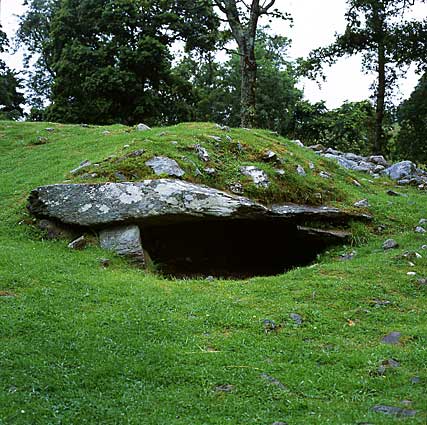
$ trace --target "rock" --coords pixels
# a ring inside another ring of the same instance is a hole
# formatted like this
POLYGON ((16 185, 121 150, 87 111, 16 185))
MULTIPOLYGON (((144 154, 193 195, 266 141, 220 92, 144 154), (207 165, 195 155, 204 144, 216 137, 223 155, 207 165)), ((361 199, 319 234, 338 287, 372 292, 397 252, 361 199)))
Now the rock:
POLYGON ((214 168, 206 167, 208 168, 204 168, 204 172, 209 175, 212 176, 216 175, 217 173, 216 169, 214 168))
POLYGON ((292 143, 300 147, 304 147, 304 144, 299 140, 291 140, 291 144, 292 143))
POLYGON ((259 187, 268 188, 270 184, 269 179, 266 173, 258 168, 254 166, 243 166, 239 169, 242 174, 247 176, 251 178, 254 184, 259 187))
POLYGON ((230 127, 225 125, 215 124, 215 127, 221 130, 226 132, 230 132, 231 131, 230 127))
POLYGON ((144 149, 140 149, 131 152, 125 155, 123 158, 133 158, 142 156, 144 153, 145 152, 144 149))
POLYGON ((205 280, 209 282, 215 281, 214 280, 214 276, 210 276, 212 275, 208 276, 207 276, 205 280))
POLYGON ((296 313, 292 313, 291 312, 290 317, 295 323, 295 324, 299 326, 302 325, 303 321, 302 317, 298 314, 296 313))
POLYGON ((410 381, 412 384, 416 384, 420 383, 421 379, 417 376, 415 376, 411 378, 410 381))
POLYGON ((322 152, 325 151, 326 148, 321 144, 315 144, 317 145, 312 145, 307 148, 314 151, 322 152))
POLYGON ((74 240, 68 244, 68 248, 76 250, 81 250, 85 248, 87 244, 87 241, 84 235, 74 240))
POLYGON ((383 247, 384 250, 394 249, 399 247, 399 245, 396 241, 392 239, 389 239, 384 242, 382 247, 383 247))
POLYGON ((418 224, 421 225, 427 224, 427 219, 421 218, 423 219, 420 219, 418 224))
POLYGON ((139 227, 136 225, 127 225, 123 226, 117 226, 101 230, 99 234, 100 247, 112 251, 121 256, 127 257, 142 265, 145 265, 145 261, 144 254, 141 242, 140 231, 139 227))
POLYGON ((401 194, 392 190, 387 190, 386 194, 390 196, 396 197, 398 196, 402 196, 401 194))
POLYGON ((421 278, 417 280, 417 283, 421 286, 427 286, 427 279, 425 278, 421 278))
POLYGON ((43 145, 48 143, 48 139, 45 137, 39 136, 33 144, 36 145, 43 145))
POLYGON ((423 250, 427 250, 427 245, 422 245, 421 248, 423 250))
POLYGON ((277 328, 277 327, 276 323, 272 320, 268 319, 264 319, 263 322, 264 331, 265 333, 269 333, 276 330, 277 328))
POLYGON ((402 161, 391 166, 384 170, 384 174, 388 176, 394 180, 401 180, 405 178, 412 178, 416 173, 416 165, 410 161, 402 161))
POLYGON ((159 179, 133 183, 77 184, 51 185, 38 188, 31 193, 28 207, 31 213, 42 218, 48 218, 65 223, 86 226, 96 226, 134 221, 135 222, 153 222, 185 217, 190 218, 200 217, 209 218, 245 218, 268 217, 273 213, 262 205, 245 198, 235 196, 215 189, 178 180, 166 179, 159 179))
POLYGON ((357 163, 363 161, 364 159, 365 158, 361 156, 353 153, 346 153, 343 155, 345 159, 352 161, 357 163))
POLYGON ((125 175, 119 172, 115 172, 114 174, 114 178, 115 177, 117 181, 121 182, 125 182, 127 179, 125 175))
POLYGON ((374 164, 364 161, 361 161, 358 165, 353 168, 354 171, 364 172, 367 173, 374 172, 374 171, 376 167, 374 164))
POLYGON ((299 175, 305 177, 307 175, 305 169, 300 165, 298 165, 296 171, 299 175))
POLYGON ((351 251, 353 252, 342 254, 340 255, 339 259, 342 261, 346 261, 353 260, 356 255, 356 253, 355 251, 351 251))
POLYGON ((198 156, 202 161, 207 162, 210 160, 209 154, 207 150, 199 144, 197 144, 195 145, 195 149, 196 151, 198 156))
POLYGON ((233 385, 227 384, 223 384, 225 385, 220 385, 215 387, 215 391, 220 392, 227 392, 225 393, 231 392, 233 391, 235 387, 233 385))
POLYGON ((363 199, 363 200, 358 201, 353 204, 355 207, 360 208, 368 208, 370 207, 369 203, 367 199, 363 199))
POLYGON ((268 150, 263 156, 263 160, 267 162, 277 161, 277 153, 274 152, 270 150, 268 150))
POLYGON ((102 258, 98 260, 100 261, 99 262, 102 267, 105 268, 109 267, 111 263, 110 259, 106 258, 102 258))
POLYGON ((385 344, 392 344, 394 345, 399 343, 401 337, 401 333, 399 332, 392 332, 382 338, 381 342, 385 344))
POLYGON ((353 178, 352 183, 353 185, 357 187, 362 187, 361 183, 354 179, 353 178))
POLYGON ((328 173, 324 171, 321 171, 319 174, 320 177, 326 179, 330 179, 331 177, 332 176, 328 173))
POLYGON ((283 390, 285 390, 287 389, 285 385, 277 379, 265 373, 260 374, 261 378, 273 385, 274 385, 283 390))
POLYGON ((381 165, 377 165, 373 170, 373 173, 378 175, 379 178, 379 174, 383 171, 384 171, 385 167, 381 165))
POLYGON ((231 192, 235 194, 241 195, 244 193, 244 189, 242 184, 238 182, 234 183, 232 183, 229 187, 231 192))
POLYGON ((111 132, 107 130, 106 130, 102 132, 102 135, 106 136, 111 134, 111 132))
POLYGON ((426 233, 426 231, 423 227, 419 226, 418 225, 415 229, 416 234, 417 233, 421 233, 422 234, 426 233))
POLYGON ((70 174, 74 174, 73 175, 77 174, 82 170, 92 165, 91 161, 87 160, 86 160, 82 162, 81 162, 79 166, 74 169, 70 171, 70 174))
POLYGON ((176 161, 167 157, 163 157, 159 156, 160 157, 154 157, 146 162, 145 164, 153 170, 156 175, 166 175, 172 177, 172 176, 177 177, 182 177, 185 173, 180 167, 176 161))
POLYGON ((388 167, 389 165, 388 163, 383 156, 379 155, 374 155, 376 156, 370 156, 368 159, 368 161, 377 165, 383 166, 384 167, 388 167))
POLYGON ((418 411, 414 410, 405 409, 398 407, 389 406, 383 405, 377 405, 372 408, 373 412, 382 413, 388 415, 390 415, 402 417, 412 417, 416 415, 418 411))
POLYGON ((222 142, 222 138, 218 136, 212 135, 208 136, 208 137, 219 143, 222 142))
POLYGON ((138 124, 136 128, 138 132, 139 131, 147 131, 152 129, 146 125, 142 123, 141 123, 139 124, 138 124))
POLYGON ((286 175, 286 174, 285 170, 281 169, 275 169, 276 174, 280 176, 282 176, 286 175))
POLYGON ((272 424, 273 425, 288 425, 288 423, 280 421, 277 421, 272 424))
POLYGON ((51 132, 55 131, 55 129, 50 127, 49 127, 44 129, 46 130, 44 131, 51 132))
POLYGON ((309 169, 311 170, 315 170, 315 166, 314 163, 310 162, 309 163, 309 169))
POLYGON ((344 167, 344 168, 352 170, 356 168, 358 165, 356 162, 349 160, 344 157, 338 155, 330 154, 332 153, 328 153, 324 155, 324 157, 332 160, 337 162, 340 166, 344 167))
POLYGON ((326 154, 329 154, 337 156, 341 156, 342 154, 343 153, 339 151, 332 148, 328 148, 326 151, 326 154))

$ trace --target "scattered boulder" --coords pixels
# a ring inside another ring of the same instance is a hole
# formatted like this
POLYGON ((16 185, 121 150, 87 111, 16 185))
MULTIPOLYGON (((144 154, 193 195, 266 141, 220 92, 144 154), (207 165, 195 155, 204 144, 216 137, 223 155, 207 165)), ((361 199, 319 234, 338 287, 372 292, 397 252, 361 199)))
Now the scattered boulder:
POLYGON ((146 125, 142 123, 141 123, 139 124, 138 124, 136 128, 138 132, 139 131, 147 131, 152 129, 146 125))
POLYGON ((416 175, 417 171, 416 165, 410 161, 402 161, 391 166, 384 170, 384 174, 388 176, 393 180, 401 180, 405 178, 411 178, 416 175))
POLYGON ((381 155, 377 155, 373 156, 368 157, 368 161, 373 163, 384 167, 388 167, 389 165, 385 158, 381 155))
POLYGON ((426 233, 426 231, 422 226, 418 226, 415 228, 415 232, 418 233, 422 234, 426 233))
POLYGON ((299 326, 302 325, 303 321, 302 317, 298 314, 296 313, 292 313, 291 312, 290 317, 294 322, 295 324, 299 326))
POLYGON ((176 161, 167 157, 157 156, 159 157, 154 157, 146 162, 145 164, 153 170, 156 175, 166 175, 172 177, 181 177, 186 173, 180 167, 176 161))
POLYGON ((400 332, 392 332, 382 338, 381 342, 385 344, 390 344, 394 345, 399 343, 401 336, 402 336, 400 332))
POLYGON ((207 162, 210 160, 210 157, 208 152, 206 148, 202 147, 200 144, 196 144, 195 146, 195 150, 196 150, 198 156, 202 161, 207 162))
POLYGON ((382 247, 383 247, 384 250, 394 249, 399 247, 399 245, 396 241, 392 239, 389 239, 384 242, 382 247))
POLYGON ((358 208, 369 208, 370 205, 367 199, 363 199, 363 200, 358 201, 354 203, 354 206, 358 208))
POLYGON ((300 165, 298 165, 296 171, 299 175, 305 177, 307 175, 305 169, 300 165))
POLYGON ((87 244, 87 240, 85 236, 83 235, 69 243, 68 246, 68 248, 76 250, 81 250, 85 248, 87 244))
POLYGON ((383 405, 377 405, 372 408, 374 412, 401 417, 412 417, 416 415, 418 411, 414 410, 405 409, 398 407, 389 406, 383 405))
POLYGON ((136 262, 142 265, 145 265, 145 259, 141 241, 140 230, 137 225, 126 225, 124 226, 118 226, 101 230, 99 234, 100 246, 103 248, 114 252, 121 256, 124 256, 132 259, 136 262))
POLYGON ((348 169, 353 170, 359 165, 355 162, 345 158, 345 157, 334 154, 328 153, 324 155, 324 157, 332 160, 337 162, 338 164, 344 168, 348 169))
POLYGON ((326 179, 330 179, 332 176, 328 173, 324 171, 321 171, 319 174, 320 177, 326 179))
POLYGON ((70 171, 70 174, 75 175, 77 174, 84 169, 92 165, 92 162, 88 160, 85 160, 79 164, 79 166, 74 169, 70 171))
POLYGON ((251 178, 254 184, 259 187, 268 188, 270 185, 269 179, 266 173, 262 170, 254 166, 242 166, 240 169, 241 173, 251 178))
POLYGON ((263 160, 267 162, 272 162, 277 160, 278 158, 277 153, 273 151, 269 150, 263 155, 263 160))

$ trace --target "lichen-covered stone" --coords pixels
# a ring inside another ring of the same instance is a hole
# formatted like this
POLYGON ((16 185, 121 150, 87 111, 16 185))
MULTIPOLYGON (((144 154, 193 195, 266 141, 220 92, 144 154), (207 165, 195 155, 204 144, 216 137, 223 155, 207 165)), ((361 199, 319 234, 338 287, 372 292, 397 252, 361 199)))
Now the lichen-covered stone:
POLYGON ((186 173, 180 167, 176 161, 167 157, 163 157, 159 156, 160 157, 154 157, 146 162, 145 164, 153 170, 156 175, 166 175, 172 177, 181 177, 186 173))
POLYGON ((253 182, 256 186, 261 187, 268 188, 270 185, 269 179, 266 173, 262 170, 254 166, 242 166, 240 169, 241 173, 251 178, 253 182))

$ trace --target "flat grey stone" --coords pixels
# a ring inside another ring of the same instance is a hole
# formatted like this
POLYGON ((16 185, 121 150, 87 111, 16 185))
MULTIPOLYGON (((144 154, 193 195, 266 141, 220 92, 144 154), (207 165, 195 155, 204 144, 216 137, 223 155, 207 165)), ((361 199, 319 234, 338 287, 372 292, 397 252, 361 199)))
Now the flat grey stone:
POLYGON ((138 132, 139 131, 147 131, 152 129, 146 125, 142 123, 141 123, 139 124, 138 124, 136 128, 138 132))
POLYGON ((381 155, 373 155, 375 156, 370 156, 368 159, 368 161, 373 163, 384 167, 388 167, 389 165, 385 158, 381 155))
POLYGON ((176 161, 167 157, 153 157, 152 159, 148 160, 145 164, 153 170, 156 175, 162 175, 164 174, 171 177, 182 177, 185 173, 180 167, 176 161))
POLYGON ((302 317, 299 314, 295 313, 291 313, 290 316, 290 318, 294 321, 296 325, 302 325, 303 321, 302 317))
POLYGON ((401 180, 407 178, 411 178, 417 173, 417 169, 415 164, 410 161, 402 161, 391 166, 384 170, 384 174, 388 176, 394 180, 401 180))
POLYGON ((195 147, 196 152, 198 156, 202 161, 207 162, 210 160, 210 157, 208 152, 206 148, 202 147, 200 144, 196 144, 195 147))
POLYGON ((254 166, 243 166, 240 168, 240 172, 244 175, 250 177, 255 185, 259 187, 268 188, 270 184, 269 179, 266 173, 262 170, 254 166))
POLYGON ((401 334, 400 332, 392 332, 382 338, 381 342, 385 344, 398 344, 402 335, 401 334))
POLYGON ((367 199, 363 199, 363 200, 358 201, 354 203, 354 206, 358 208, 369 208, 369 203, 367 199))
POLYGON ((263 155, 263 160, 267 162, 276 161, 278 157, 276 152, 269 150, 263 155))
POLYGON ((384 250, 394 249, 399 247, 399 245, 396 241, 392 239, 389 239, 384 242, 382 247, 383 247, 384 250))
POLYGON ((422 234, 426 233, 426 231, 422 226, 418 226, 415 228, 415 232, 418 233, 422 234))
POLYGON ((352 170, 359 165, 355 162, 350 160, 345 158, 345 157, 334 154, 328 153, 324 155, 325 158, 330 159, 338 163, 341 167, 352 170))
POLYGON ((300 165, 298 165, 296 170, 297 174, 299 174, 301 176, 305 177, 307 175, 305 169, 300 165))
POLYGON ((398 407, 389 406, 383 405, 377 405, 372 408, 373 412, 382 413, 388 415, 390 415, 402 417, 412 417, 416 415, 417 411, 415 410, 405 409, 398 407))

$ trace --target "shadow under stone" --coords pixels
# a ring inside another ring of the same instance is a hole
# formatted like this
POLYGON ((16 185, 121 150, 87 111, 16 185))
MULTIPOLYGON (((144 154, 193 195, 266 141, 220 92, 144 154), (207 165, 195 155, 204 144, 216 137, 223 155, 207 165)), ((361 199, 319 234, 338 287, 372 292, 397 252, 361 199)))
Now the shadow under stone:
POLYGON ((341 231, 327 231, 303 227, 285 220, 209 220, 175 223, 153 226, 141 226, 142 245, 161 274, 180 278, 210 276, 228 278, 248 278, 254 276, 270 276, 280 274, 298 266, 305 266, 316 260, 317 256, 331 246, 342 244, 347 241, 349 234, 341 231))

